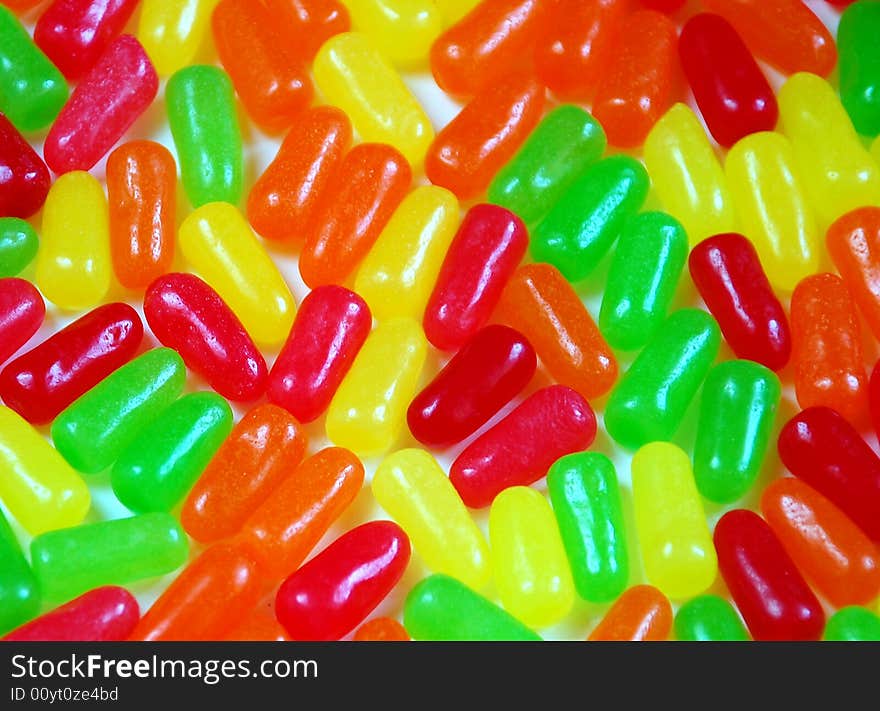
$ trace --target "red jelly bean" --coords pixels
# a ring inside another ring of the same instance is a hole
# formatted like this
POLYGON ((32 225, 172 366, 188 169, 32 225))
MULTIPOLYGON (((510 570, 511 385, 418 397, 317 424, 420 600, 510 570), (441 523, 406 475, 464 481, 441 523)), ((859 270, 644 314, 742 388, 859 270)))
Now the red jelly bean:
POLYGON ((504 208, 487 204, 480 204, 470 209, 464 218, 448 250, 424 314, 423 325, 427 339, 440 350, 453 350, 462 346, 486 322, 497 303, 506 283, 523 257, 528 245, 528 230, 518 216, 504 208))
POLYGON ((359 526, 340 537, 314 558, 288 577, 281 585, 276 596, 275 607, 278 619, 293 639, 307 641, 338 640, 359 625, 390 592, 402 576, 410 557, 410 543, 404 531, 392 521, 372 521, 359 526))
POLYGON ((754 512, 741 509, 728 512, 716 524, 714 536, 720 571, 735 602, 755 640, 764 641, 796 640, 801 641, 817 641, 824 630, 825 616, 821 605, 766 522, 754 512))
POLYGON ((158 77, 143 47, 132 35, 122 35, 111 44, 77 86, 52 126, 44 144, 44 156, 49 167, 57 173, 78 170, 89 170, 102 158, 155 98, 158 88, 158 77))
POLYGON ((875 365, 870 376, 869 387, 869 403, 871 420, 875 431, 880 439, 880 360, 875 365))
POLYGON ((449 362, 426 388, 412 401, 407 414, 409 428, 415 438, 426 445, 444 446, 456 443, 474 433, 526 386, 534 373, 537 362, 535 351, 522 334, 507 326, 491 325, 480 330, 449 362))
POLYGON ((531 484, 546 475, 550 466, 561 456, 586 449, 592 442, 596 433, 595 415, 586 400, 575 391, 565 386, 554 385, 535 392, 508 415, 465 448, 452 465, 449 477, 465 504, 473 508, 483 508, 490 504, 498 493, 511 486, 531 484))
POLYGON ((12 361, 0 373, 0 395, 6 404, 34 424, 48 423, 76 399, 135 356, 143 339, 143 326, 136 311, 125 303, 110 303, 97 308, 81 317, 31 350, 12 361))
POLYGON ((44 162, 27 141, 4 115, 0 112, 0 217, 9 216, 24 218, 30 217, 42 207, 50 186, 49 172, 44 162))
POLYGON ((756 361, 776 372, 788 363, 791 353, 791 336, 788 320, 782 305, 774 293, 762 267, 757 253, 751 242, 741 234, 727 233, 711 237, 698 244, 690 253, 689 268, 692 279, 709 310, 717 321, 726 340, 739 358, 756 361))
POLYGON ((144 314, 155 336, 161 343, 178 351, 188 367, 203 376, 214 390, 228 399, 236 401, 249 401, 260 397, 265 390, 268 372, 264 358, 239 320, 218 294, 195 274, 173 273, 161 277, 152 283, 146 292, 144 300, 144 314))
POLYGON ((308 294, 301 304, 289 336, 273 366, 269 377, 268 396, 270 401, 285 408, 301 422, 311 422, 324 412, 368 335, 373 324, 368 306, 360 296, 341 286, 329 285, 316 288, 308 294))
POLYGON ((42 324, 45 316, 45 302, 37 289, 28 281, 17 278, 2 278, 0 282, 0 363, 4 362, 11 356, 35 334, 42 324))
POLYGON ((667 13, 675 12, 685 5, 686 0, 641 0, 641 4, 645 7, 651 9, 667 13))

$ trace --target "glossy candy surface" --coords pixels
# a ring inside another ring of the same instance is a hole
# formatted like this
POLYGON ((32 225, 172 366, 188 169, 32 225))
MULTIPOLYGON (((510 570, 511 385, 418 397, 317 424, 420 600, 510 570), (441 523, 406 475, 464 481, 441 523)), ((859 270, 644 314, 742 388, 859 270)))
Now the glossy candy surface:
POLYGON ((377 46, 384 47, 391 61, 402 66, 420 65, 426 62, 433 42, 441 33, 444 27, 443 8, 444 3, 437 3, 433 0, 347 0, 346 4, 354 29, 368 35, 377 46))
POLYGON ((2 512, 0 512, 0 567, 3 571, 3 575, 0 579, 0 634, 4 634, 10 630, 33 618, 40 612, 41 596, 38 582, 28 562, 25 558, 16 536, 2 512))
POLYGON ((856 130, 862 135, 873 136, 880 134, 880 48, 875 41, 880 31, 880 5, 873 1, 857 3, 847 8, 841 16, 837 31, 837 40, 840 57, 839 67, 841 100, 856 130))
POLYGON ((828 619, 823 637, 825 641, 847 642, 870 641, 880 641, 880 617, 861 607, 850 606, 839 610, 828 619))
POLYGON ((388 617, 378 617, 370 620, 361 625, 356 631, 353 637, 353 641, 373 642, 410 641, 410 637, 405 628, 395 619, 388 617))
POLYGON ((845 214, 832 224, 826 236, 826 246, 833 262, 875 337, 880 338, 880 207, 866 206, 845 214))
POLYGON ((279 642, 290 641, 289 637, 276 618, 273 607, 262 601, 224 637, 226 641, 265 642, 279 642))
POLYGON ((674 627, 676 639, 682 641, 705 641, 709 642, 726 641, 749 641, 749 636, 736 610, 726 599, 713 594, 705 594, 693 598, 682 605, 675 616, 674 627))
POLYGON ((10 277, 0 279, 0 363, 4 363, 10 357, 36 333, 42 324, 45 316, 45 304, 39 292, 30 282, 20 278, 10 277))
POLYGON ((587 641, 614 641, 619 642, 664 641, 668 639, 673 623, 673 612, 668 599, 656 588, 649 585, 636 585, 625 591, 617 600, 590 634, 587 641))
POLYGON ((191 63, 196 56, 201 46, 208 27, 211 14, 219 0, 142 0, 137 35, 155 65, 157 72, 163 77, 168 76, 191 63))
POLYGON ((287 50, 296 52, 296 58, 301 62, 311 62, 323 43, 334 35, 348 31, 351 26, 349 11, 340 0, 264 0, 273 18, 291 39, 287 50))
POLYGON ((0 113, 0 217, 12 216, 26 219, 37 212, 44 202, 50 186, 50 176, 46 165, 30 144, 4 114, 0 113))

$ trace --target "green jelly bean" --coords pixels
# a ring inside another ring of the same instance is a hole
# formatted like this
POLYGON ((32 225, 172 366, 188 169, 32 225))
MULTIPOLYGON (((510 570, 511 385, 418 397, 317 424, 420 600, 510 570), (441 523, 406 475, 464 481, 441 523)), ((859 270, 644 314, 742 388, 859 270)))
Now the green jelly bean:
POLYGON ((112 487, 119 501, 134 512, 169 511, 186 495, 233 427, 233 414, 227 402, 217 394, 210 392, 198 392, 184 396, 165 409, 161 417, 148 424, 121 455, 111 471, 112 487))
POLYGON ((624 351, 642 348, 656 332, 666 317, 688 254, 688 237, 682 225, 674 218, 664 212, 645 212, 627 221, 622 229, 612 261, 599 315, 599 328, 611 347, 624 351))
POLYGON ((730 503, 742 497, 755 483, 770 442, 775 416, 781 396, 781 385, 777 376, 765 366, 746 360, 732 360, 718 364, 710 370, 703 387, 694 453, 694 475, 698 490, 706 499, 718 503, 730 503))
POLYGON ((749 635, 737 612, 727 600, 712 594, 704 594, 690 600, 682 605, 675 617, 674 626, 676 638, 681 641, 749 641, 749 635))
POLYGON ((30 224, 24 220, 12 217, 0 218, 0 278, 17 276, 34 260, 38 249, 39 241, 36 232, 30 224))
POLYGON ((441 574, 435 574, 419 582, 408 594, 404 608, 404 625, 413 639, 424 641, 541 641, 539 636, 508 613, 454 578, 441 574))
POLYGON ((856 606, 849 606, 839 610, 828 619, 823 637, 827 641, 853 642, 862 641, 880 641, 880 618, 865 608, 856 606))
POLYGON ((841 100, 857 131, 865 136, 877 136, 880 132, 880 1, 862 0, 851 5, 843 12, 839 23, 837 39, 839 56, 840 88, 841 100))
POLYGON ((62 74, 33 41, 24 27, 10 10, 0 4, 0 110, 20 132, 32 132, 46 128, 54 121, 68 97, 68 85, 62 74))
POLYGON ((243 157, 242 140, 237 118, 232 83, 220 68, 206 65, 193 65, 180 70, 169 79, 166 89, 166 99, 170 128, 177 151, 184 188, 193 207, 199 207, 207 203, 219 201, 237 204, 241 200, 243 177, 243 157))
POLYGON ((178 521, 170 514, 159 512, 60 529, 37 536, 31 541, 31 561, 46 601, 62 602, 94 588, 106 585, 124 585, 169 573, 185 563, 189 552, 188 540, 178 521))
POLYGON ((526 224, 533 224, 545 216, 580 174, 587 168, 601 158, 606 146, 606 137, 601 125, 588 112, 575 105, 562 105, 550 112, 533 131, 517 154, 497 175, 489 187, 488 201, 514 211, 526 224))
POLYGON ((547 486, 578 594, 584 599, 593 602, 607 602, 615 599, 627 588, 629 573, 626 538, 618 481, 613 463, 603 454, 582 452, 565 456, 556 461, 547 474, 547 486))
POLYGON ((22 624, 37 615, 40 610, 40 595, 37 580, 23 554, 16 537, 2 511, 0 509, 0 635, 22 624))
POLYGON ((84 473, 98 473, 114 463, 139 432, 179 396, 185 383, 185 366, 180 356, 170 348, 158 348, 147 352, 121 367, 62 411, 52 424, 51 432, 56 448, 73 467, 84 473))
POLYGON ((532 233, 531 252, 535 261, 553 263, 570 282, 579 281, 591 273, 612 245, 624 223, 639 210, 647 195, 649 184, 648 174, 641 163, 628 156, 616 155, 599 161, 585 171, 563 195, 532 233))
POLYGON ((670 440, 680 424, 688 407, 704 379, 718 353, 720 345, 720 333, 716 322, 707 312, 696 309, 681 309, 668 317, 655 336, 644 348, 612 392, 606 406, 604 422, 607 431, 616 442, 627 448, 636 449, 650 442, 670 440))

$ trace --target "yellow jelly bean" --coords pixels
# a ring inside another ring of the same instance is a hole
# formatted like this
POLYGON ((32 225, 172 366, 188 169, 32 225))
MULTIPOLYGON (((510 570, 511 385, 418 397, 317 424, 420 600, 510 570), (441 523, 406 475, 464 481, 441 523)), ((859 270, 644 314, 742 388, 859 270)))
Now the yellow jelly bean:
POLYGON ((656 442, 641 446, 632 459, 632 487, 636 526, 646 578, 670 598, 687 598, 702 593, 714 582, 717 572, 717 559, 713 543, 687 454, 675 445, 663 442, 656 442))
POLYGON ((143 0, 140 18, 136 36, 146 50, 157 72, 162 76, 167 76, 190 64, 195 57, 204 38, 212 12, 220 0, 143 0))
POLYGON ((407 407, 415 394, 427 352, 427 342, 420 324, 413 319, 401 318, 380 323, 368 337, 332 400, 326 418, 326 433, 332 442, 363 456, 382 454, 392 446, 403 429, 407 407))
POLYGON ((73 526, 82 522, 90 507, 89 489, 81 478, 39 432, 10 408, 0 405, 0 498, 13 516, 32 535, 55 529, 73 526))
POLYGON ((398 207, 361 265, 355 281, 355 291, 366 300, 374 317, 379 320, 393 317, 404 316, 421 319, 446 253, 459 224, 459 207, 457 199, 450 191, 438 186, 421 186, 410 193, 398 207))
POLYGON ((383 47, 389 59, 399 65, 410 66, 426 62, 432 43, 444 28, 444 17, 434 0, 343 0, 350 14, 353 29, 367 35, 376 46, 383 47))
POLYGON ((46 298, 63 309, 78 310, 88 309, 100 303, 110 287, 112 270, 109 243, 109 213, 103 186, 87 172, 75 171, 60 176, 51 187, 44 205, 40 248, 38 253, 35 276, 36 283, 46 298))
POLYGON ((372 491, 379 504, 407 533, 415 549, 432 572, 443 573, 456 578, 474 590, 480 590, 488 584, 491 575, 488 545, 447 476, 431 454, 421 449, 405 449, 389 455, 378 467, 372 481, 372 491))
POLYGON ((416 170, 423 162, 425 154, 434 137, 434 131, 426 114, 386 57, 362 33, 350 32, 334 36, 321 47, 314 61, 313 70, 316 85, 328 103, 335 105, 345 111, 363 141, 388 143, 398 149, 416 170))
POLYGON ((692 246, 712 235, 736 231, 736 216, 723 169, 703 128, 694 112, 685 104, 677 103, 655 124, 644 143, 644 157, 655 190, 666 211, 678 219, 685 228, 692 246))
POLYGON ((179 241, 182 252, 189 262, 226 302, 258 345, 273 346, 285 340, 291 328, 295 313, 295 304, 289 289, 277 267, 258 240, 237 208, 228 203, 217 202, 204 205, 190 214, 180 226, 179 241))
POLYGON ((438 0, 447 26, 457 23, 460 20, 478 5, 481 0, 438 0))
POLYGON ((812 210, 807 201, 800 177, 796 171, 790 143, 783 135, 770 132, 760 132, 745 137, 735 144, 728 154, 725 165, 728 184, 744 233, 754 244, 771 285, 783 291, 791 292, 802 278, 817 271, 819 264, 820 237, 812 210))
POLYGON ((880 136, 873 142, 871 149, 872 156, 877 163, 880 164, 880 136))

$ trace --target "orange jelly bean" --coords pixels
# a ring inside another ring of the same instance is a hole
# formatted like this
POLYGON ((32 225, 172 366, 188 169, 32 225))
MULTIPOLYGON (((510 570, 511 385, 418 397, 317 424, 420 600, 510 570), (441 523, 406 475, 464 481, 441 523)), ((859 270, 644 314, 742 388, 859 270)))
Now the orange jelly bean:
MULTIPOLYGON (((270 13, 273 24, 276 28, 288 37, 288 49, 295 53, 294 58, 301 63, 311 62, 322 44, 332 36, 348 31, 351 26, 350 17, 346 8, 339 0, 263 0, 270 13)), ((250 3, 255 0, 245 0, 250 3)))
POLYGON ((353 641, 376 641, 380 642, 399 641, 410 641, 410 637, 405 628, 398 622, 392 618, 386 617, 377 617, 366 622, 358 628, 353 637, 353 641))
POLYGON ((673 621, 673 613, 669 601, 657 588, 647 585, 637 585, 626 590, 608 611, 605 616, 589 636, 587 641, 665 641, 671 632, 673 621))
POLYGON ((274 613, 273 605, 261 603, 244 617, 244 619, 225 637, 226 641, 270 642, 291 641, 284 629, 278 621, 274 613))

